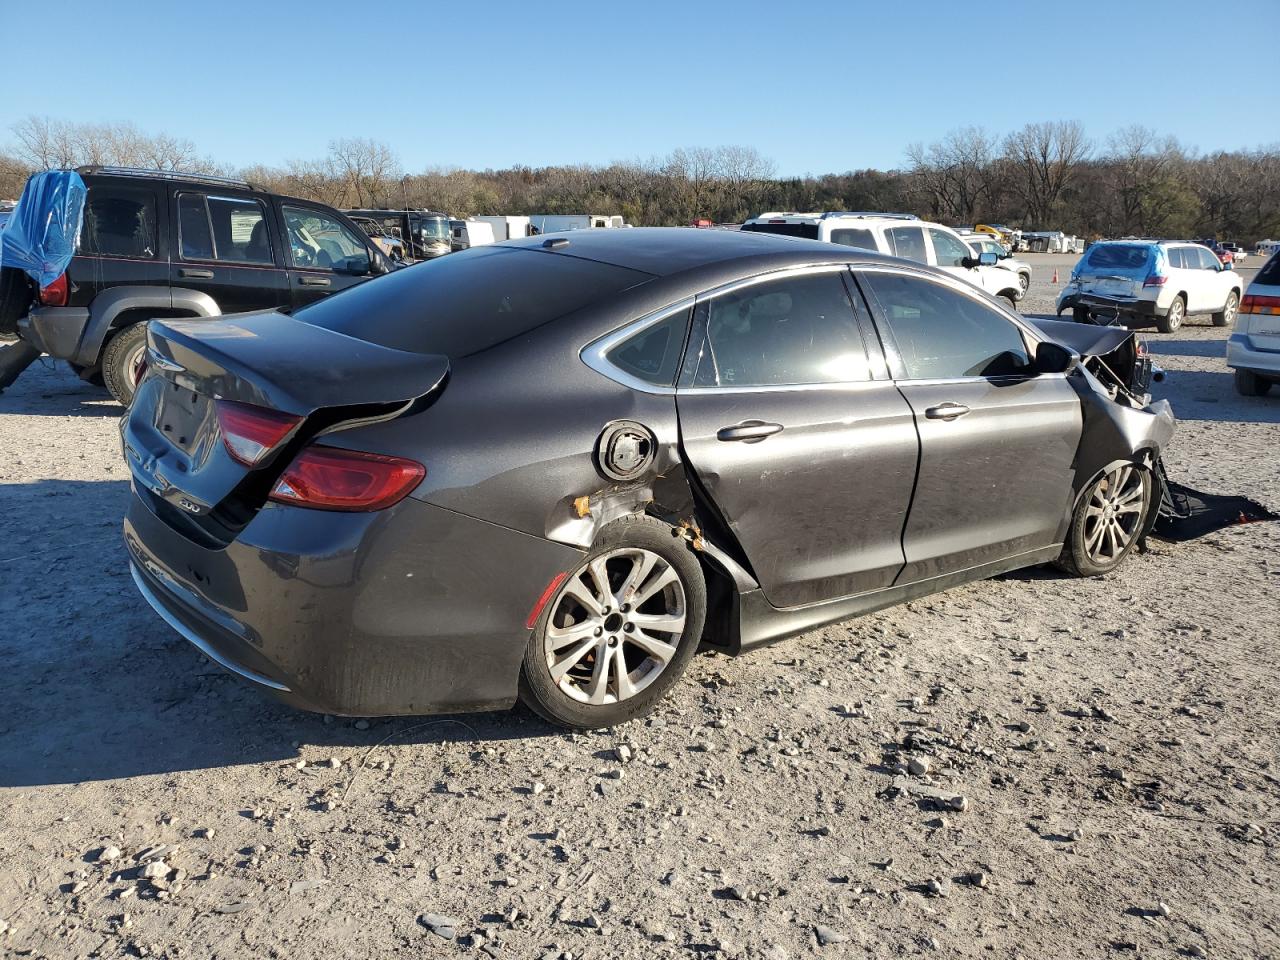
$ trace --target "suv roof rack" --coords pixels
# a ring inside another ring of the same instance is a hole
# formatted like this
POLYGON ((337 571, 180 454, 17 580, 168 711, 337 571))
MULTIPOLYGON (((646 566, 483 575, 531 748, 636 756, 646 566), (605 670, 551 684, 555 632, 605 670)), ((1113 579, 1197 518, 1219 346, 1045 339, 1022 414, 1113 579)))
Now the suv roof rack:
POLYGON ((909 220, 918 220, 919 216, 908 213, 878 212, 872 211, 828 211, 821 214, 822 219, 838 217, 875 218, 909 220))
POLYGON ((250 189, 259 189, 248 181, 237 178, 195 173, 188 173, 121 166, 112 166, 91 164, 75 168, 75 172, 82 174, 90 174, 184 181, 226 186, 233 186, 250 189))

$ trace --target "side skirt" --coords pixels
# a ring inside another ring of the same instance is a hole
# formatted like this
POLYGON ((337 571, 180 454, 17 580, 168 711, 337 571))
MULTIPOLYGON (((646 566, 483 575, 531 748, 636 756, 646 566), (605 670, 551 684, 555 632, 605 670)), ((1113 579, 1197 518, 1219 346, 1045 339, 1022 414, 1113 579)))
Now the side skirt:
POLYGON ((759 588, 739 595, 733 609, 733 642, 729 652, 734 654, 782 640, 821 626, 859 616, 961 585, 1015 570, 1048 562, 1058 558, 1062 548, 1059 543, 931 579, 894 586, 877 591, 801 607, 779 608, 772 606, 759 588))

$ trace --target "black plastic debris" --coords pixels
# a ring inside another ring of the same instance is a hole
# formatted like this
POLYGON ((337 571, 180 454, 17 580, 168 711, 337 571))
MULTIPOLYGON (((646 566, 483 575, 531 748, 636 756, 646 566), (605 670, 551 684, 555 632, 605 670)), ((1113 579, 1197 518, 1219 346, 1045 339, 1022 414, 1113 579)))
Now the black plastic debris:
POLYGON ((1230 526, 1277 520, 1280 516, 1253 500, 1242 496, 1227 496, 1204 493, 1169 480, 1161 463, 1159 468, 1163 493, 1159 512, 1150 532, 1151 536, 1165 541, 1180 542, 1191 540, 1230 526))

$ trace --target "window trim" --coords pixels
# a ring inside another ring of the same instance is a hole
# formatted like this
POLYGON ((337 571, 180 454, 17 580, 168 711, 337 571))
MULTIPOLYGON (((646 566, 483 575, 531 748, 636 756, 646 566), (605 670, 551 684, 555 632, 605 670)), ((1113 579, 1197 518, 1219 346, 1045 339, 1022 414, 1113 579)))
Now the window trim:
MULTIPOLYGON (((914 385, 964 384, 978 382, 1018 382, 1030 380, 1049 380, 1066 379, 1068 373, 1046 373, 1004 374, 993 376, 978 375, 942 378, 913 379, 908 376, 891 327, 885 317, 884 308, 870 285, 857 282, 871 313, 872 320, 880 339, 893 382, 914 385)), ((904 276, 938 284, 961 294, 1009 321, 1020 334, 1030 358, 1034 361, 1037 346, 1046 339, 1019 316, 989 296, 985 292, 958 278, 895 264, 862 264, 851 266, 854 280, 859 282, 861 274, 876 273, 904 276)))
POLYGON ((280 269, 273 240, 270 206, 263 198, 252 196, 236 196, 211 194, 196 190, 179 190, 174 194, 176 218, 177 259, 184 263, 210 264, 230 268, 265 269, 280 269), (268 235, 268 245, 271 258, 270 262, 225 260, 218 257, 218 241, 213 227, 209 205, 210 199, 235 203, 254 202, 261 208, 268 235), (182 198, 188 196, 201 198, 214 254, 213 258, 192 258, 185 255, 181 209, 182 198))
POLYGON ((123 194, 138 194, 150 199, 153 222, 153 251, 151 256, 113 254, 96 251, 81 252, 80 233, 76 237, 75 257, 83 256, 92 258, 146 263, 160 260, 160 248, 163 232, 160 218, 162 205, 154 190, 150 190, 141 185, 118 186, 114 184, 96 184, 90 183, 86 189, 85 210, 89 206, 93 190, 97 189, 103 193, 114 192, 117 197, 123 194))
MULTIPOLYGON (((691 311, 695 303, 695 297, 687 297, 636 319, 584 346, 579 353, 580 359, 591 369, 614 382, 640 392, 657 395, 674 395, 677 387, 658 385, 642 379, 622 369, 610 361, 607 356, 610 351, 630 338, 667 319, 682 310, 691 311)), ((686 343, 681 352, 681 361, 677 368, 677 374, 683 365, 684 351, 688 344, 688 323, 686 323, 686 343)))
MULTIPOLYGON (((343 217, 335 210, 326 210, 303 203, 281 199, 280 204, 280 216, 285 235, 283 239, 286 264, 284 269, 311 272, 316 272, 341 276, 363 276, 351 274, 340 273, 331 267, 327 267, 294 264, 292 257, 292 245, 289 241, 289 225, 286 210, 290 208, 312 212, 316 215, 329 217, 336 220, 339 225, 351 229, 343 221, 343 217)), ((354 235, 369 257, 371 271, 375 259, 371 248, 371 241, 357 226, 354 231, 354 235)))

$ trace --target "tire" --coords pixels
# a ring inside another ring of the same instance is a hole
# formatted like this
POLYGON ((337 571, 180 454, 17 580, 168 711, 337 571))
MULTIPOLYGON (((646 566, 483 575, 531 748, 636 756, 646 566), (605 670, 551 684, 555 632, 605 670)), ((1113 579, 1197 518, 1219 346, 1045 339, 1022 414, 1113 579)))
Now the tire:
POLYGON ((1121 464, 1094 480, 1085 491, 1076 507, 1062 551, 1055 565, 1069 575, 1079 577, 1101 576, 1114 570, 1132 550, 1137 543, 1151 505, 1154 484, 1151 472, 1139 464, 1121 464))
POLYGON ((1251 397, 1259 397, 1266 396, 1271 389, 1272 381, 1259 375, 1252 370, 1242 369, 1236 369, 1234 373, 1234 383, 1236 391, 1242 396, 1251 397))
POLYGON ((1029 275, 1023 274, 1019 274, 1019 292, 1017 298, 1018 302, 1024 299, 1028 292, 1031 279, 1029 275))
POLYGON ((1234 322, 1239 309, 1239 295, 1233 290, 1229 294, 1223 310, 1212 314, 1212 322, 1215 327, 1224 327, 1234 322))
POLYGON ((1012 292, 1004 292, 999 295, 1000 298, 1005 300, 1011 310, 1016 313, 1018 312, 1018 299, 1012 292))
POLYGON ((136 364, 145 348, 146 322, 139 322, 124 328, 113 335, 102 352, 101 367, 104 382, 112 397, 126 407, 131 403, 136 385, 136 364))
POLYGON ((1178 295, 1170 306, 1168 312, 1163 316, 1157 316, 1157 329, 1162 333, 1172 333, 1178 330, 1181 326, 1186 314, 1186 304, 1185 299, 1182 295, 1178 295))
POLYGON ((616 521, 601 531, 589 555, 566 579, 542 611, 527 646, 520 676, 520 695, 525 704, 551 723, 579 730, 604 728, 647 714, 678 680, 698 650, 706 612, 706 586, 701 566, 688 544, 667 524, 644 515, 616 521), (603 574, 608 586, 609 612, 595 615, 577 598, 602 595, 592 569, 603 574), (637 608, 623 610, 622 591, 659 585, 670 572, 675 578, 644 599, 637 608), (646 633, 631 617, 666 617, 673 632, 652 625, 646 633), (551 659, 558 657, 559 678, 553 677, 551 659), (626 672, 615 670, 620 652, 626 672), (637 571, 641 574, 639 584, 627 584, 637 571), (553 646, 556 631, 561 635, 558 648, 553 646), (654 643, 658 636, 674 642, 654 643), (624 679, 631 692, 625 692, 621 685, 624 679))
POLYGON ((1074 307, 1072 310, 1072 321, 1079 323, 1092 323, 1090 313, 1086 308, 1080 307, 1074 307))
POLYGON ((16 334, 18 321, 26 314, 32 299, 31 285, 24 271, 13 267, 2 267, 0 271, 0 335, 9 336, 16 334))

